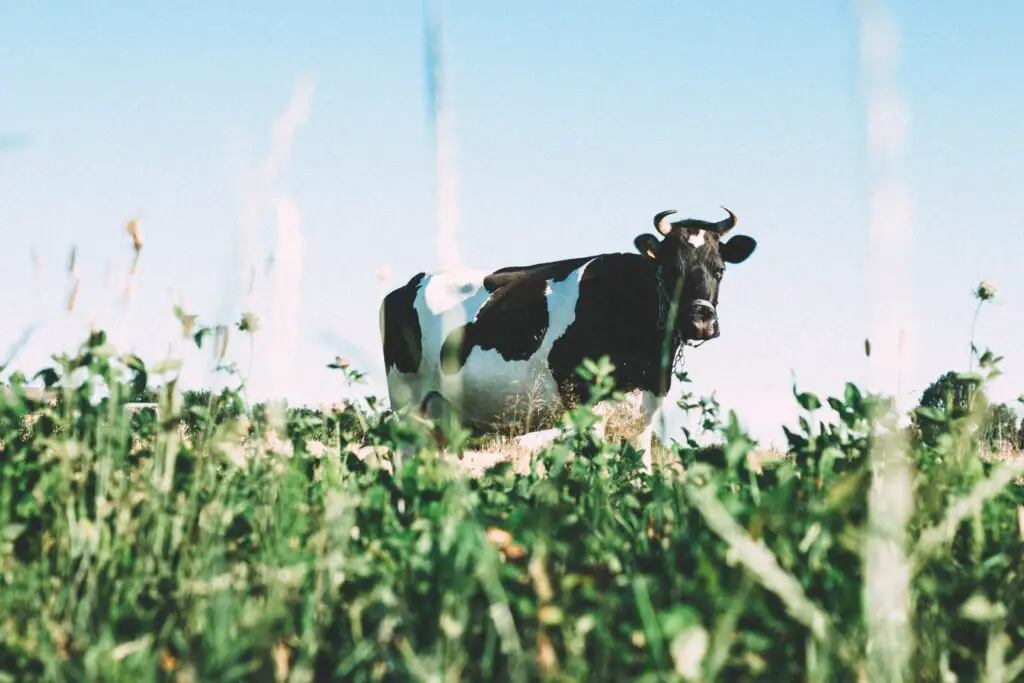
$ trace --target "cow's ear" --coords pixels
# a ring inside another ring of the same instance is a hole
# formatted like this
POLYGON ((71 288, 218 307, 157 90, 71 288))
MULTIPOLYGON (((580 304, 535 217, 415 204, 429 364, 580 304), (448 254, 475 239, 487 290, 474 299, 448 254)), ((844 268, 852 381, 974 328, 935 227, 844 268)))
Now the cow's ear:
POLYGON ((652 234, 647 233, 637 236, 634 241, 634 244, 639 253, 650 259, 656 259, 658 250, 660 246, 659 240, 652 234))
POLYGON ((723 260, 727 262, 736 264, 744 261, 754 252, 757 242, 752 238, 745 235, 735 235, 727 241, 720 244, 720 254, 723 260))

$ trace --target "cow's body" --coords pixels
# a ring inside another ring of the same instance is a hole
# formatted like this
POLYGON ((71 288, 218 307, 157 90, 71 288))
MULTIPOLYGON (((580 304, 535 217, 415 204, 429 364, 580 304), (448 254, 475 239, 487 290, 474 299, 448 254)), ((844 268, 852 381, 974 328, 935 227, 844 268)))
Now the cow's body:
MULTIPOLYGON (((499 431, 512 427, 530 430, 545 426, 563 409, 586 397, 586 385, 575 371, 586 358, 610 357, 616 387, 639 401, 645 426, 637 445, 643 449, 645 466, 650 467, 652 422, 672 382, 667 362, 687 337, 680 326, 671 327, 664 273, 672 264, 657 261, 658 246, 642 241, 638 236, 637 247, 647 254, 613 253, 497 270, 418 274, 385 297, 379 314, 389 395, 392 407, 431 414, 438 405, 455 408, 464 423, 481 431, 499 431)), ((689 255, 713 249, 718 256, 718 238, 705 240, 703 230, 678 249, 689 255)), ((717 304, 717 284, 713 293, 694 300, 717 304)), ((717 336, 717 318, 712 327, 707 325, 706 337, 717 336)))

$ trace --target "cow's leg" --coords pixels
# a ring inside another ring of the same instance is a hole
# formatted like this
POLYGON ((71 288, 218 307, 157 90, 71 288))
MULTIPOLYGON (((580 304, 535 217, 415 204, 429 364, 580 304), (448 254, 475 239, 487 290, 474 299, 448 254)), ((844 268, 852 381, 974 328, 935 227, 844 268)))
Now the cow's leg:
MULTIPOLYGON (((453 404, 437 391, 431 391, 422 401, 420 412, 433 423, 432 433, 440 450, 446 451, 449 445, 448 438, 448 430, 457 424, 458 414, 453 404)), ((461 459, 463 455, 460 448, 458 455, 461 459)))
POLYGON ((594 426, 595 434, 603 439, 608 420, 617 410, 621 419, 625 420, 627 424, 634 424, 638 420, 641 426, 640 433, 629 439, 632 446, 642 452, 642 464, 644 471, 651 475, 653 471, 653 438, 656 429, 660 436, 663 431, 662 426, 663 414, 660 410, 664 401, 664 396, 645 390, 636 390, 627 394, 624 401, 618 404, 604 401, 595 406, 595 412, 602 419, 594 426))
MULTIPOLYGON (((638 416, 642 416, 642 399, 639 391, 634 390, 626 394, 621 402, 614 402, 610 400, 601 401, 595 405, 594 412, 600 419, 594 426, 595 435, 601 440, 605 439, 609 423, 619 422, 621 427, 623 422, 627 432, 638 416)), ((630 439, 631 443, 635 443, 635 439, 630 439)))
MULTIPOLYGON (((637 447, 642 450, 642 461, 645 472, 649 474, 653 473, 653 437, 655 429, 662 426, 663 414, 660 409, 663 405, 664 397, 653 392, 644 390, 641 397, 642 403, 641 408, 644 427, 637 440, 637 447)), ((658 462, 659 469, 663 463, 658 462)), ((659 429, 659 435, 664 431, 659 429)))
POLYGON ((601 441, 605 441, 607 424, 613 413, 618 406, 610 401, 601 401, 594 406, 593 411, 598 418, 598 420, 593 427, 595 437, 601 441))
POLYGON ((397 412, 407 410, 415 410, 422 405, 421 394, 421 378, 414 372, 400 372, 396 370, 390 370, 387 375, 386 379, 389 402, 392 410, 397 412))

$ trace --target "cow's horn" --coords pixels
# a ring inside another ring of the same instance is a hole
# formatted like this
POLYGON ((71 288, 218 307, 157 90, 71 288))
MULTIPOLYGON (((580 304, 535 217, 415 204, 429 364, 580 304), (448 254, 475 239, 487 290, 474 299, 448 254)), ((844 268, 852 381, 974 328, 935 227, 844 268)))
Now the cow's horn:
POLYGON ((668 234, 668 231, 663 229, 662 224, 663 219, 669 215, 676 213, 676 210, 666 210, 656 214, 653 219, 653 223, 656 228, 661 234, 666 235, 668 234))
POLYGON ((721 206, 729 215, 729 217, 713 224, 713 231, 723 234, 734 228, 737 222, 737 216, 727 207, 723 205, 721 206))

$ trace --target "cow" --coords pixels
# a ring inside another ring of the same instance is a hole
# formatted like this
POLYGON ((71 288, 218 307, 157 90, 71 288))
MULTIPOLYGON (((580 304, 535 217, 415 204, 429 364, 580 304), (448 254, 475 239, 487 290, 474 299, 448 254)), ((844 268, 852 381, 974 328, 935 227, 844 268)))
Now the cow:
POLYGON ((447 410, 475 432, 491 432, 524 424, 547 425, 564 409, 588 399, 588 386, 576 372, 583 360, 607 356, 613 365, 614 387, 641 405, 643 428, 638 440, 644 469, 651 473, 653 463, 651 443, 655 418, 671 386, 671 362, 681 347, 717 338, 721 332, 717 306, 726 263, 741 264, 755 251, 756 241, 745 234, 724 238, 736 225, 736 215, 723 205, 728 217, 717 222, 694 219, 669 220, 676 210, 658 212, 652 221, 661 238, 646 232, 633 239, 637 253, 608 253, 487 271, 420 272, 385 296, 378 311, 389 399, 393 410, 407 410, 433 419, 447 410))

